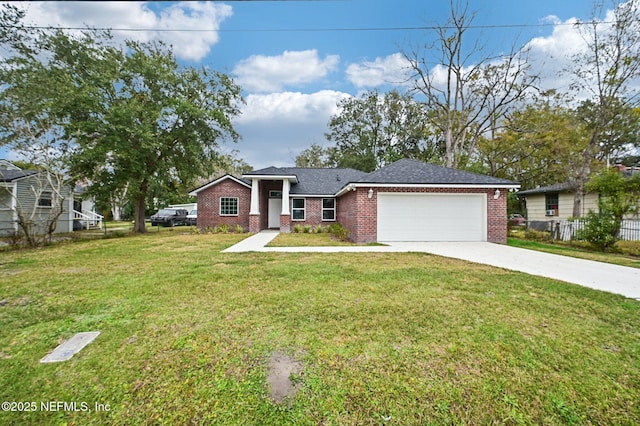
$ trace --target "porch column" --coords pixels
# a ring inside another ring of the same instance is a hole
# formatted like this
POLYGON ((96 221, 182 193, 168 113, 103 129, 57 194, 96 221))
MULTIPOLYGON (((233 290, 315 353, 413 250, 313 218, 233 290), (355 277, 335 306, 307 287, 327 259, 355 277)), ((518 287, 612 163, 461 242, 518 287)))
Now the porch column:
POLYGON ((284 179, 283 181, 282 190, 282 204, 281 215, 289 215, 290 213, 289 205, 289 201, 290 183, 288 179, 284 179))
POLYGON ((259 179, 252 179, 250 209, 249 215, 260 215, 259 202, 259 179))

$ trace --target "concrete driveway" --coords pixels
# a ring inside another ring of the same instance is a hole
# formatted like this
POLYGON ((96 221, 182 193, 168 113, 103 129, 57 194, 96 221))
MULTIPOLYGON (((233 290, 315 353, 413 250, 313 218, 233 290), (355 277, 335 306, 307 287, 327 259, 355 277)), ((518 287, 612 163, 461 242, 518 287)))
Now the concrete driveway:
POLYGON ((503 245, 484 242, 385 242, 386 246, 347 246, 325 247, 265 247, 265 245, 278 235, 278 231, 264 231, 250 237, 223 251, 228 253, 253 251, 270 252, 415 252, 422 252, 484 264, 555 279, 640 300, 640 269, 574 258, 503 245))
POLYGON ((481 242, 389 242, 390 246, 405 251, 423 252, 490 265, 507 269, 555 279, 640 300, 640 269, 546 253, 503 245, 481 242))

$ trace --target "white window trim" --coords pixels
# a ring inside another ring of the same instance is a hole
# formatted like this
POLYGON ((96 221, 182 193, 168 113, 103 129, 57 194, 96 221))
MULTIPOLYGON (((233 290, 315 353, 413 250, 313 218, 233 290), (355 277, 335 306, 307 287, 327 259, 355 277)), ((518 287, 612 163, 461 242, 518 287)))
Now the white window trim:
POLYGON ((239 203, 239 198, 235 197, 221 196, 219 199, 219 216, 239 216, 239 210, 240 212, 239 203), (222 201, 224 199, 235 199, 236 207, 236 213, 234 214, 223 214, 222 211, 223 204, 222 201))
POLYGON ((321 215, 322 221, 327 222, 335 222, 336 220, 336 216, 337 212, 336 205, 337 202, 335 198, 331 198, 327 197, 328 198, 322 198, 321 203, 321 215), (333 208, 325 208, 324 205, 324 200, 326 199, 333 200, 333 208), (325 219, 324 216, 324 212, 327 211, 332 211, 333 213, 333 219, 325 219))
POLYGON ((37 208, 42 209, 53 209, 53 208, 55 204, 55 196, 53 191, 42 191, 38 197, 37 202, 37 208), (50 200, 50 205, 41 205, 41 200, 42 200, 45 199, 50 200), (49 197, 43 197, 44 194, 48 194, 51 196, 49 197))
POLYGON ((292 198, 291 201, 291 220, 294 221, 305 221, 306 219, 306 198, 292 198), (293 200, 303 200, 304 204, 304 208, 294 208, 293 205, 293 200), (296 211, 297 210, 302 210, 303 214, 303 218, 294 219, 294 211, 296 211))

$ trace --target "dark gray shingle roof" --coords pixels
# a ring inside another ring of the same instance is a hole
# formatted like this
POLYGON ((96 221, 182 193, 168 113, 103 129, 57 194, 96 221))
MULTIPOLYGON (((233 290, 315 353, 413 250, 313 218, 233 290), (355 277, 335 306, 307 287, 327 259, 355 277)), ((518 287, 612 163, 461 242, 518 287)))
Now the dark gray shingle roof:
POLYGON ((458 184, 481 185, 517 185, 517 182, 485 175, 478 174, 461 170, 443 167, 414 160, 406 159, 402 159, 362 177, 353 183, 372 183, 387 184, 391 183, 404 184, 458 184))
POLYGON ((443 167, 414 160, 402 159, 371 173, 345 168, 309 168, 287 167, 269 167, 249 172, 242 176, 249 179, 253 176, 295 176, 298 182, 291 185, 290 193, 294 195, 326 195, 335 194, 346 185, 350 183, 383 184, 438 184, 483 185, 518 185, 512 181, 450 168, 443 167))
POLYGON ((16 170, 12 169, 10 170, 4 169, 6 170, 0 170, 0 182, 8 182, 28 176, 33 175, 38 173, 37 171, 23 170, 16 170))
POLYGON ((571 187, 569 183, 565 182, 566 183, 562 183, 541 187, 518 192, 517 195, 529 195, 549 193, 570 191, 571 187))
POLYGON ((351 182, 355 181, 367 173, 358 170, 347 168, 309 168, 287 167, 269 167, 262 169, 253 171, 245 174, 244 176, 249 177, 253 175, 295 176, 299 182, 291 185, 290 194, 325 195, 331 195, 337 193, 342 187, 351 182))

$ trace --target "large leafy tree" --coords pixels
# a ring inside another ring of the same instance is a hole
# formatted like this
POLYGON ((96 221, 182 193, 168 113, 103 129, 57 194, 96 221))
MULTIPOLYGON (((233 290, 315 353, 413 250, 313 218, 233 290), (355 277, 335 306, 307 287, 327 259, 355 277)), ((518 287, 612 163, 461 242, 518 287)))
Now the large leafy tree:
POLYGON ((35 53, 23 54, 7 61, 5 69, 8 85, 4 93, 21 93, 6 99, 5 107, 14 111, 29 111, 47 118, 55 132, 61 130, 63 134, 55 148, 63 152, 72 176, 91 181, 91 191, 97 195, 118 192, 134 205, 135 232, 145 232, 145 211, 148 199, 163 197, 195 182, 198 177, 208 175, 220 161, 219 143, 225 140, 237 140, 238 136, 230 120, 239 113, 240 89, 227 75, 207 69, 181 67, 168 47, 160 43, 127 42, 125 48, 117 48, 106 34, 85 33, 79 37, 72 37, 62 32, 40 36, 35 53), (24 89, 35 84, 48 88, 35 99, 24 89))
POLYGON ((575 111, 565 106, 565 102, 553 93, 547 93, 522 108, 514 111, 506 117, 503 124, 504 129, 492 138, 481 138, 478 144, 477 157, 489 174, 518 181, 526 189, 567 181, 587 143, 588 133, 575 111))
POLYGON ((24 34, 25 29, 21 22, 25 15, 25 11, 12 4, 5 3, 0 6, 0 43, 7 43, 10 45, 20 42, 24 34))
POLYGON ((295 162, 296 167, 321 168, 334 167, 335 165, 332 159, 336 157, 335 153, 336 147, 329 147, 325 148, 318 144, 313 143, 309 148, 305 149, 296 157, 295 162))
POLYGON ((365 171, 371 171, 402 158, 413 158, 427 161, 439 157, 441 145, 436 142, 430 133, 425 117, 426 112, 421 104, 413 100, 411 96, 394 91, 381 94, 377 90, 367 92, 358 97, 344 99, 339 104, 340 112, 331 117, 328 125, 329 131, 326 135, 327 139, 335 144, 329 162, 341 167, 349 167, 365 171))

